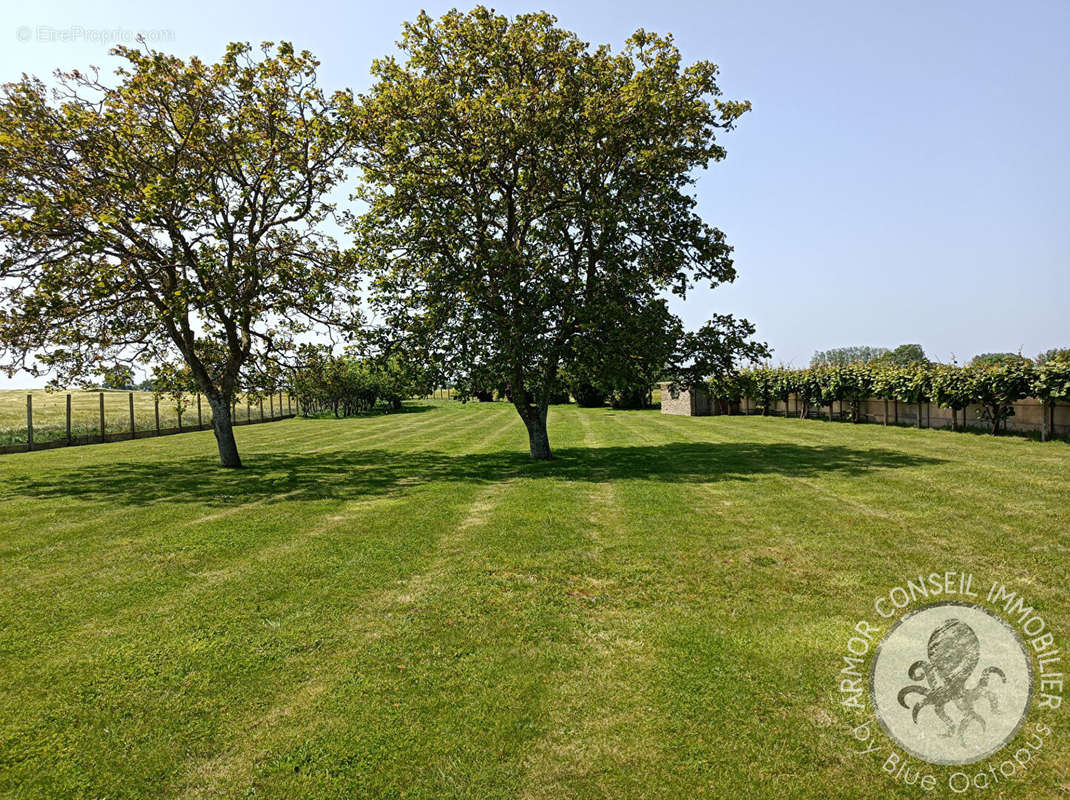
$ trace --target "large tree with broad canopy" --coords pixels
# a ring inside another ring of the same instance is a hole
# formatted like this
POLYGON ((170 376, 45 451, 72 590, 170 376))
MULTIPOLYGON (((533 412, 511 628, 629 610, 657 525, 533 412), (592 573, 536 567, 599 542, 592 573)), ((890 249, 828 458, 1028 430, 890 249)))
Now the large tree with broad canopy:
POLYGON ((354 103, 352 123, 360 144, 361 185, 356 195, 368 208, 353 224, 356 257, 371 279, 372 301, 383 322, 450 374, 477 364, 509 385, 511 400, 526 425, 532 458, 551 457, 545 417, 561 366, 573 360, 587 333, 635 319, 665 292, 683 295, 698 281, 714 286, 736 276, 724 234, 700 219, 692 191, 696 171, 726 156, 716 135, 731 128, 750 103, 721 100, 713 62, 684 65, 672 39, 638 30, 617 53, 608 46, 591 47, 543 12, 506 17, 479 6, 469 13, 451 11, 436 21, 424 13, 403 28, 399 57, 386 57, 373 63, 374 86, 354 103))
POLYGON ((319 324, 350 323, 341 252, 322 227, 333 212, 328 193, 341 179, 351 130, 338 113, 352 101, 348 94, 327 95, 317 86, 316 61, 309 53, 266 43, 259 52, 246 44, 231 44, 220 63, 186 60, 147 49, 119 47, 112 51, 126 61, 111 86, 92 73, 59 73, 54 91, 30 76, 4 87, 0 103, 0 362, 11 371, 23 368, 64 383, 122 361, 152 364, 180 358, 210 405, 221 465, 242 466, 232 431, 231 402, 244 374, 268 371, 291 350, 295 336, 319 324))

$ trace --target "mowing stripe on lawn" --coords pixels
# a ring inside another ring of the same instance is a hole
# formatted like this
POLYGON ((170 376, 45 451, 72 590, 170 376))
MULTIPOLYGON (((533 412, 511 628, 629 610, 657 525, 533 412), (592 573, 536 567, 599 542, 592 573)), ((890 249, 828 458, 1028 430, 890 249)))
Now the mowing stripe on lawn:
MULTIPOLYGON (((192 765, 182 781, 184 788, 179 796, 191 798, 231 795, 249 784, 258 768, 278 754, 301 744, 303 735, 315 721, 318 699, 342 680, 345 670, 338 668, 359 658, 363 641, 390 636, 393 616, 423 602, 444 577, 449 578, 449 562, 457 556, 468 532, 483 525, 508 485, 508 481, 476 489, 466 504, 457 504, 450 509, 454 519, 435 540, 433 550, 424 556, 422 565, 396 585, 385 588, 367 599, 359 611, 347 620, 346 630, 359 635, 357 641, 348 641, 318 659, 293 695, 284 692, 269 712, 234 728, 235 743, 223 753, 209 761, 192 765)), ((484 435, 468 452, 500 442, 515 431, 515 425, 505 424, 484 435)))
MULTIPOLYGON (((106 573, 95 572, 89 578, 88 584, 107 582, 113 599, 109 609, 123 609, 123 598, 137 594, 142 585, 151 582, 159 584, 160 575, 143 573, 142 553, 147 549, 164 545, 188 526, 204 524, 203 517, 176 525, 168 524, 144 530, 144 535, 118 540, 125 552, 113 547, 109 549, 109 566, 106 573), (115 584, 122 579, 119 565, 134 571, 140 577, 132 582, 115 584), (125 555, 118 563, 114 560, 125 555)), ((200 567, 191 566, 181 572, 170 575, 173 591, 183 592, 180 598, 191 600, 187 595, 198 590, 188 585, 204 580, 205 576, 226 574, 232 566, 231 558, 240 551, 243 563, 249 564, 261 559, 261 555, 279 547, 283 552, 308 538, 294 539, 289 531, 281 529, 278 534, 285 540, 263 539, 251 550, 229 537, 220 538, 220 515, 206 523, 206 530, 199 535, 200 541, 223 543, 222 551, 213 559, 206 554, 200 567)), ((342 506, 347 516, 353 516, 354 508, 365 512, 378 503, 388 501, 397 502, 406 487, 395 486, 376 498, 359 498, 342 506)), ((260 518, 269 523, 273 520, 274 510, 262 507, 265 502, 274 498, 265 498, 263 502, 245 503, 241 509, 244 514, 255 513, 244 524, 263 529, 255 523, 260 518)), ((88 567, 83 561, 74 573, 53 572, 50 578, 64 584, 65 593, 82 590, 84 586, 73 579, 87 574, 88 567)), ((475 432, 456 425, 451 433, 440 441, 450 444, 460 438, 470 438, 475 432)), ((57 621, 56 594, 52 592, 41 610, 48 615, 54 625, 57 621)), ((422 443, 418 441, 414 446, 391 452, 391 457, 396 458, 422 448, 422 443)), ((112 613, 106 606, 94 619, 107 618, 112 613)), ((21 613, 25 622, 31 622, 32 616, 24 606, 21 613)), ((69 612, 85 616, 85 607, 73 607, 69 612)), ((69 636, 75 640, 79 640, 85 631, 75 630, 69 636)), ((406 442, 412 439, 411 435, 398 436, 395 442, 406 442)), ((165 596, 157 594, 156 600, 162 609, 165 596)), ((339 482, 351 479, 351 474, 334 479, 339 482)), ((333 515, 341 513, 332 506, 333 515)))

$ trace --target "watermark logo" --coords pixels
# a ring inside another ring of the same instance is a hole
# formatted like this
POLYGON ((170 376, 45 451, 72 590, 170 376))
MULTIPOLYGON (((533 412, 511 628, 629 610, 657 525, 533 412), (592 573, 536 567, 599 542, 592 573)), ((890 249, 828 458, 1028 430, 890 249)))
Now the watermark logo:
POLYGON ((30 26, 24 25, 17 28, 15 34, 16 40, 21 43, 53 43, 66 44, 77 43, 100 44, 132 44, 139 41, 151 43, 175 42, 175 32, 170 29, 158 29, 136 30, 119 27, 109 28, 98 28, 75 25, 62 27, 58 26, 42 25, 30 26))
POLYGON ((1033 687, 1032 663, 1020 637, 1003 619, 982 607, 963 603, 939 603, 915 610, 899 619, 883 638, 872 660, 870 691, 876 717, 887 734, 907 753, 932 764, 968 764, 982 759, 1001 749, 1017 732, 1027 715, 1033 687))
POLYGON ((982 584, 971 572, 947 571, 913 578, 874 599, 872 617, 857 622, 848 638, 838 676, 838 697, 849 718, 853 756, 869 759, 893 781, 931 791, 942 785, 955 794, 1006 785, 1037 765, 1052 733, 1050 714, 1061 708, 1063 681, 1060 650, 1042 615, 1018 593, 999 580, 982 584))

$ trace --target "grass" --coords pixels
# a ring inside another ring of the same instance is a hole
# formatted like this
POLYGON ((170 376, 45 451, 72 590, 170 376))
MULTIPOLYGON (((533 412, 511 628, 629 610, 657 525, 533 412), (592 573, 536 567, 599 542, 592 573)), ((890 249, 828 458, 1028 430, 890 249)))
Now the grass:
MULTIPOLYGON (((25 443, 27 439, 26 418, 26 394, 32 395, 35 442, 42 442, 66 438, 66 395, 71 394, 72 437, 98 434, 100 426, 99 390, 63 390, 53 391, 39 389, 35 390, 0 390, 0 445, 25 443)), ((130 428, 129 392, 105 390, 105 431, 125 434, 130 428)), ((134 413, 136 430, 148 432, 155 429, 154 393, 134 391, 134 413)), ((175 401, 163 395, 159 402, 160 426, 164 428, 178 427, 178 416, 175 401)), ((235 419, 258 418, 259 406, 240 398, 235 419)), ((183 415, 183 426, 197 426, 196 397, 189 397, 183 415)), ((208 403, 202 399, 202 418, 205 426, 210 425, 212 416, 208 403)), ((270 416, 270 400, 264 399, 265 415, 270 416)))
MULTIPOLYGON (((510 405, 411 403, 405 413, 359 419, 298 419, 236 430, 247 470, 219 471, 210 432, 0 457, 0 664, 0 795, 21 798, 328 798, 917 797, 880 774, 878 765, 850 756, 834 689, 847 631, 887 589, 918 573, 959 568, 1024 587, 1064 642, 1069 643, 1068 552, 1070 444, 757 417, 690 418, 556 406, 550 413, 555 462, 529 463, 521 423, 510 405)), ((1006 796, 1037 798, 1067 796, 1069 725, 1059 723, 1054 744, 1006 796)))

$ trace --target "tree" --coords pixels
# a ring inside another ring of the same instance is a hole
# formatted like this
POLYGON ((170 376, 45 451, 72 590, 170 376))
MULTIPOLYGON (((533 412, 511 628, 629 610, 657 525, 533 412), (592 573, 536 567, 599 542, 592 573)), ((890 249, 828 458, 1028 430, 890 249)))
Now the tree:
POLYGON ((970 371, 955 365, 942 365, 937 366, 932 370, 930 379, 931 399, 939 406, 952 409, 952 429, 957 431, 958 423, 958 412, 965 409, 975 400, 973 384, 970 371))
POLYGON ((127 390, 134 388, 134 371, 129 365, 121 364, 114 364, 100 371, 102 387, 106 389, 127 390))
POLYGON ((190 368, 183 362, 164 362, 155 366, 152 380, 153 390, 157 399, 164 396, 169 397, 176 411, 179 429, 182 429, 182 416, 191 403, 190 395, 196 393, 197 387, 190 368))
POLYGON ((762 416, 768 416, 776 400, 778 392, 777 377, 776 371, 771 366, 755 366, 739 372, 738 381, 741 392, 755 401, 755 405, 762 410, 762 416))
POLYGON ((808 418, 811 405, 822 406, 822 382, 819 375, 820 369, 796 370, 793 381, 799 413, 799 417, 804 419, 808 418))
POLYGON ((841 366, 858 363, 868 363, 886 356, 889 352, 887 348, 867 346, 851 346, 830 349, 826 351, 818 351, 811 357, 810 367, 833 366, 841 366))
POLYGON ((1041 432, 1042 440, 1046 441, 1052 428, 1054 404, 1059 401, 1070 401, 1070 350, 1063 350, 1043 359, 1033 371, 1031 394, 1043 402, 1042 412, 1043 416, 1041 432))
POLYGON ((881 357, 879 360, 895 365, 901 366, 926 365, 930 363, 920 344, 901 344, 881 357))
POLYGON ((775 398, 784 403, 784 414, 785 418, 789 416, 789 411, 790 397, 796 393, 796 376, 795 371, 785 367, 779 367, 772 371, 772 384, 775 398))
POLYGON ((1041 365, 1053 360, 1070 360, 1070 348, 1051 348, 1037 355, 1034 360, 1034 364, 1041 365))
POLYGON ((745 319, 737 319, 730 315, 715 315, 696 331, 687 333, 680 337, 671 367, 678 379, 687 384, 697 384, 704 380, 724 378, 734 374, 742 363, 759 362, 770 357, 773 352, 766 343, 752 340, 756 330, 754 325, 745 319))
POLYGON ((861 404, 873 394, 873 386, 875 371, 866 364, 857 363, 848 365, 839 369, 841 380, 841 396, 850 402, 852 423, 860 423, 862 418, 861 404))
POLYGON ((338 116, 347 95, 326 96, 316 84, 316 59, 285 44, 256 53, 246 44, 231 44, 219 64, 186 61, 155 51, 119 47, 111 52, 126 60, 113 87, 78 71, 58 74, 58 88, 51 94, 40 80, 29 78, 4 87, 0 110, 0 358, 10 374, 19 369, 54 375, 57 384, 94 371, 101 362, 158 363, 180 357, 210 405, 221 465, 241 467, 231 423, 231 403, 243 371, 285 356, 295 337, 315 325, 349 321, 336 301, 349 299, 338 279, 342 258, 334 242, 319 229, 334 211, 325 198, 343 176, 341 158, 349 148, 349 129, 338 116))
POLYGON ((684 335, 683 325, 678 318, 670 313, 665 299, 658 298, 628 314, 609 314, 600 325, 591 327, 578 335, 568 361, 563 364, 563 371, 572 393, 581 405, 601 405, 606 398, 616 408, 646 407, 654 384, 663 377, 684 335))
POLYGON ((977 355, 973 357, 967 366, 972 367, 979 367, 996 366, 1004 364, 1019 364, 1029 362, 1029 359, 1023 356, 1019 353, 1007 353, 986 353, 977 355))
POLYGON ((931 371, 923 365, 906 366, 884 365, 873 374, 873 392, 879 397, 905 403, 917 405, 917 415, 916 426, 921 429, 923 419, 921 405, 931 397, 931 371))
POLYGON ((838 401, 841 405, 841 417, 842 415, 842 403, 846 396, 848 386, 845 380, 844 367, 831 366, 819 369, 820 391, 822 403, 829 406, 829 421, 834 419, 833 403, 838 401))
POLYGON ((600 388, 581 377, 570 382, 570 393, 575 398, 577 405, 581 407, 594 408, 605 406, 606 397, 606 393, 600 388))
POLYGON ((466 401, 473 397, 480 402, 490 402, 494 400, 494 390, 497 377, 492 370, 487 368, 480 364, 473 364, 464 375, 459 376, 453 381, 457 394, 457 398, 466 401))
POLYGON ((390 56, 373 63, 374 87, 353 106, 353 125, 363 146, 358 162, 364 180, 356 195, 369 209, 353 225, 358 263, 372 276, 372 304, 394 328, 404 331, 449 373, 462 353, 508 382, 511 399, 527 429, 532 458, 551 458, 545 416, 563 364, 570 362, 583 332, 630 320, 665 290, 682 295, 699 280, 714 286, 735 276, 725 236, 699 219, 691 193, 695 171, 726 156, 715 135, 731 128, 750 103, 720 100, 715 65, 704 60, 685 67, 671 39, 638 30, 616 54, 607 45, 592 49, 545 13, 522 14, 511 20, 480 6, 468 13, 450 12, 437 21, 423 13, 404 27, 400 45, 405 61, 390 56))
POLYGON ((998 435, 1001 425, 1005 425, 1005 420, 1014 415, 1014 404, 1019 400, 1029 395, 1033 387, 1033 372, 1030 361, 1019 356, 994 362, 975 364, 968 368, 972 387, 972 394, 982 406, 982 418, 990 422, 992 435, 998 435))
POLYGON ((771 356, 772 351, 766 343, 754 340, 755 326, 745 319, 737 319, 730 315, 715 315, 696 331, 681 334, 675 331, 677 346, 664 370, 674 384, 688 386, 705 386, 712 399, 721 401, 727 404, 737 401, 745 388, 738 376, 739 367, 745 363, 757 363, 771 356))

